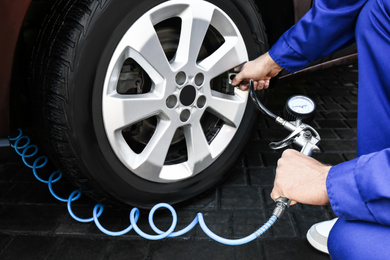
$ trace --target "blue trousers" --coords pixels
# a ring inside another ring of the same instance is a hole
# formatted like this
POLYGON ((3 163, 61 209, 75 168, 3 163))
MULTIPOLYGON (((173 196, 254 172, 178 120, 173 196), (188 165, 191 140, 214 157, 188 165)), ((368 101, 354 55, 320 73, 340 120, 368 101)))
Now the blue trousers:
MULTIPOLYGON (((359 86, 358 109, 358 156, 385 149, 390 147, 390 15, 390 0, 368 0, 358 16, 357 24, 355 32, 359 59, 359 86)), ((390 226, 367 222, 351 221, 347 221, 339 219, 331 231, 328 241, 328 248, 332 259, 340 259, 344 260, 351 259, 357 260, 362 259, 390 259, 390 226)))
POLYGON ((358 144, 358 156, 382 150, 390 147, 390 15, 390 0, 368 0, 359 14, 355 31, 355 36, 358 50, 359 68, 358 118, 357 136, 358 144))
POLYGON ((335 260, 383 260, 390 259, 390 227, 367 222, 360 222, 346 221, 339 219, 331 231, 328 240, 328 248, 331 258, 335 260))

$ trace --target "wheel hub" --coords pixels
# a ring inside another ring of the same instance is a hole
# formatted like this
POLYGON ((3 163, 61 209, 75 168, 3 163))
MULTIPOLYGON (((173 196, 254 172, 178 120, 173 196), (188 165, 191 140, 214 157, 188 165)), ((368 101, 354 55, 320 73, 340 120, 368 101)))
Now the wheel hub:
POLYGON ((180 101, 183 106, 189 106, 193 104, 195 100, 197 94, 195 88, 191 85, 187 85, 181 90, 180 95, 180 101))

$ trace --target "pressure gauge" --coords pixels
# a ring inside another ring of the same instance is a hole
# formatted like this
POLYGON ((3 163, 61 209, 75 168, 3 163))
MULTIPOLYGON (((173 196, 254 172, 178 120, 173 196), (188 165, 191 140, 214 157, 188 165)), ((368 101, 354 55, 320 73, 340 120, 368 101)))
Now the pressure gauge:
POLYGON ((288 100, 284 110, 284 115, 286 120, 294 120, 299 119, 306 123, 311 121, 313 118, 315 109, 315 105, 314 101, 307 97, 302 95, 298 95, 290 98, 288 100))

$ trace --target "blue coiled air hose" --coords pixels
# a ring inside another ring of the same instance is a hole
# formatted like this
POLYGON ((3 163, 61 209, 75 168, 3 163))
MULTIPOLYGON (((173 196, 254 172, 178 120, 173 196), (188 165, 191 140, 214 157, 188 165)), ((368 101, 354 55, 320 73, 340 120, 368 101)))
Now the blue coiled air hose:
POLYGON ((35 159, 31 158, 38 154, 38 146, 30 144, 30 138, 23 135, 22 130, 18 129, 19 133, 17 137, 9 137, 12 146, 21 157, 25 165, 32 169, 34 175, 40 182, 48 184, 49 191, 56 199, 62 202, 66 202, 68 211, 71 217, 77 221, 83 223, 94 222, 99 230, 104 233, 111 236, 120 236, 125 234, 134 229, 135 232, 145 239, 154 240, 159 240, 168 237, 178 237, 190 231, 198 224, 205 233, 212 239, 220 243, 227 245, 241 245, 252 241, 268 230, 283 213, 289 205, 288 201, 278 201, 272 216, 265 224, 249 236, 239 239, 229 239, 218 236, 209 229, 206 224, 202 213, 198 213, 190 224, 182 230, 174 232, 177 222, 177 214, 173 207, 166 203, 161 203, 154 206, 149 213, 149 225, 157 235, 151 235, 146 233, 139 228, 137 224, 140 214, 138 208, 133 208, 130 212, 129 217, 130 221, 130 225, 122 231, 110 231, 104 228, 99 221, 99 217, 103 214, 104 206, 101 204, 96 204, 93 209, 92 217, 88 218, 80 218, 72 211, 72 202, 80 198, 82 194, 80 190, 73 191, 67 199, 59 197, 52 188, 52 184, 58 181, 62 178, 61 172, 57 170, 52 173, 47 181, 39 177, 37 170, 43 168, 47 163, 49 159, 45 156, 40 156, 35 159), (161 208, 166 208, 172 213, 172 223, 169 229, 165 232, 158 229, 154 223, 153 217, 155 212, 161 208), (33 160, 33 163, 26 162, 28 160, 33 160))

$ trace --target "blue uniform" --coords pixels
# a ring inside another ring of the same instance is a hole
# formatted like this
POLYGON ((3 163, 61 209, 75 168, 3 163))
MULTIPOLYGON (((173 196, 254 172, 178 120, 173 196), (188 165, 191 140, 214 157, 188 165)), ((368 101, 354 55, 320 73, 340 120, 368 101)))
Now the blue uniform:
POLYGON ((332 259, 390 259, 390 0, 315 0, 313 8, 295 25, 281 37, 268 53, 280 65, 290 72, 295 72, 310 62, 319 59, 356 41, 358 50, 359 78, 357 140, 358 142, 358 158, 332 167, 329 173, 327 181, 327 190, 332 208, 339 219, 330 234, 328 241, 328 248, 332 259))

